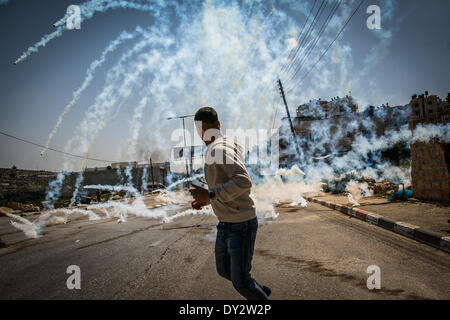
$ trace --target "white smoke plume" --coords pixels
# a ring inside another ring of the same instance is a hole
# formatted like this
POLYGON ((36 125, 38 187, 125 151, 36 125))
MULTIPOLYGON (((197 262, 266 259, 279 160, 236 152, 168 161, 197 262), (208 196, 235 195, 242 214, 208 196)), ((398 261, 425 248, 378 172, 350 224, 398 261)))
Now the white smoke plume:
MULTIPOLYGON (((272 3, 259 1, 248 4, 215 0, 204 2, 175 2, 87 1, 81 4, 83 21, 92 18, 96 13, 121 8, 130 8, 152 13, 156 18, 156 25, 137 31, 141 36, 134 45, 123 54, 118 61, 106 74, 104 85, 66 145, 65 150, 88 156, 96 139, 121 109, 134 104, 134 99, 140 99, 130 117, 128 136, 123 139, 124 151, 120 156, 130 162, 146 152, 141 152, 142 140, 151 135, 153 141, 145 146, 154 150, 169 150, 174 143, 171 139, 172 126, 166 121, 167 117, 193 113, 199 106, 212 105, 218 112, 223 128, 269 128, 273 123, 268 115, 272 115, 274 96, 279 100, 274 83, 290 52, 300 45, 298 39, 300 23, 292 17, 297 14, 305 18, 311 9, 309 2, 285 1, 272 3), (144 108, 151 108, 152 117, 145 118, 144 108)), ((311 129, 314 140, 312 150, 302 150, 302 157, 291 170, 280 170, 278 176, 255 187, 254 196, 259 216, 277 217, 272 203, 306 204, 302 195, 308 193, 319 194, 323 180, 352 173, 358 177, 365 176, 378 180, 386 177, 409 183, 409 169, 378 163, 371 167, 369 155, 391 147, 400 142, 428 141, 437 138, 449 142, 448 125, 437 125, 418 126, 412 134, 406 126, 397 131, 387 131, 383 136, 359 134, 358 119, 349 119, 346 123, 332 132, 330 121, 317 122, 311 129), (343 154, 335 148, 329 149, 327 145, 336 145, 339 139, 349 133, 356 134, 351 151, 343 154), (269 199, 264 194, 274 194, 269 199)), ((285 82, 291 90, 288 99, 300 103, 314 97, 317 92, 331 92, 341 94, 348 91, 348 73, 357 77, 361 70, 353 70, 352 50, 343 36, 339 41, 335 56, 326 56, 310 76, 308 90, 297 86, 296 78, 285 82), (341 79, 330 84, 334 68, 339 71, 341 79)), ((343 3, 318 42, 314 44, 314 39, 320 32, 319 23, 307 41, 311 49, 311 56, 317 57, 329 43, 349 14, 354 4, 343 3)), ((65 157, 61 171, 71 171, 80 169, 76 159, 65 157)), ((59 196, 62 176, 49 189, 48 198, 54 199, 59 196)), ((369 118, 361 122, 367 132, 374 132, 374 124, 369 118)), ((56 36, 64 32, 65 17, 56 23, 56 36)), ((389 48, 388 36, 379 36, 379 47, 389 48)), ((45 41, 32 47, 25 57, 55 37, 51 34, 45 41)), ((304 59, 304 70, 308 70, 316 59, 304 59)), ((392 17, 396 6, 394 1, 387 1, 391 4, 387 13, 392 17)), ((168 190, 190 180, 186 179, 169 186, 168 190)), ((388 112, 381 108, 376 110, 382 118, 388 112)), ((377 61, 371 54, 368 58, 373 66, 377 61)), ((283 80, 293 73, 281 74, 283 80)), ((132 179, 128 171, 128 183, 132 179)), ((287 148, 293 148, 292 142, 287 148)))
POLYGON ((147 97, 143 97, 140 102, 135 109, 132 118, 130 122, 129 133, 128 152, 128 156, 132 159, 136 159, 137 155, 137 151, 138 141, 140 130, 142 126, 142 122, 143 114, 144 110, 148 103, 147 97))
MULTIPOLYGON (((161 10, 169 6, 177 6, 176 1, 161 1, 153 4, 148 0, 149 4, 145 5, 134 3, 130 1, 118 0, 91 0, 78 5, 80 8, 81 17, 80 18, 80 23, 89 19, 99 12, 105 12, 114 9, 133 9, 146 12, 155 12, 156 14, 161 13, 161 10)), ((49 42, 61 36, 67 30, 66 25, 66 20, 72 16, 68 12, 62 19, 53 24, 57 31, 55 31, 42 37, 40 41, 27 49, 14 63, 17 64, 28 58, 32 54, 38 52, 41 47, 45 47, 49 42)))
POLYGON ((14 214, 6 213, 8 214, 5 215, 17 221, 10 221, 11 225, 20 230, 24 232, 25 235, 29 238, 39 238, 41 235, 41 229, 44 225, 40 222, 34 223, 24 218, 14 214))
POLYGON ((140 196, 140 195, 137 189, 132 186, 128 185, 113 185, 115 186, 107 185, 87 185, 83 187, 85 188, 83 189, 96 189, 115 192, 125 191, 137 197, 140 196))
POLYGON ((368 197, 373 196, 373 191, 371 190, 366 182, 360 183, 356 181, 352 180, 350 181, 349 181, 346 187, 346 191, 348 191, 348 198, 350 203, 354 206, 358 206, 360 205, 359 201, 364 197, 368 197))
POLYGON ((86 72, 86 76, 81 86, 73 93, 73 97, 71 101, 67 104, 63 111, 58 118, 57 122, 55 126, 51 132, 46 142, 45 147, 41 152, 42 156, 48 148, 50 144, 52 139, 56 133, 66 115, 76 103, 80 98, 82 94, 90 84, 94 77, 96 70, 103 65, 106 60, 107 55, 112 52, 116 50, 124 41, 132 39, 135 37, 135 34, 131 34, 124 31, 120 34, 118 38, 112 41, 108 46, 102 53, 99 59, 92 62, 90 66, 86 72))
POLYGON ((164 222, 168 223, 173 222, 173 220, 178 218, 187 216, 192 215, 214 215, 214 213, 210 205, 203 207, 201 210, 189 209, 186 210, 178 213, 172 216, 168 217, 164 219, 164 222))
POLYGON ((146 166, 144 166, 142 174, 142 181, 141 183, 143 193, 148 191, 148 167, 146 166))

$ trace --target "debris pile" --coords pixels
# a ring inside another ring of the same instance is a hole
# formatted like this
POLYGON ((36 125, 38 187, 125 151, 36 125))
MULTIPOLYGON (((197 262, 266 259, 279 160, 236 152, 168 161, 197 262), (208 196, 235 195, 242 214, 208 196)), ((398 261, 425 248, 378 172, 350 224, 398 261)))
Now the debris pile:
POLYGON ((8 207, 0 207, 0 216, 4 216, 9 213, 18 213, 17 211, 12 209, 8 207))
POLYGON ((397 191, 398 189, 398 185, 388 181, 378 182, 371 178, 362 178, 357 181, 360 183, 367 183, 369 187, 373 192, 375 195, 379 195, 383 196, 386 195, 390 195, 397 191))
POLYGON ((25 204, 17 202, 8 202, 7 206, 12 209, 16 211, 23 212, 39 212, 40 210, 40 208, 39 207, 32 204, 25 204))

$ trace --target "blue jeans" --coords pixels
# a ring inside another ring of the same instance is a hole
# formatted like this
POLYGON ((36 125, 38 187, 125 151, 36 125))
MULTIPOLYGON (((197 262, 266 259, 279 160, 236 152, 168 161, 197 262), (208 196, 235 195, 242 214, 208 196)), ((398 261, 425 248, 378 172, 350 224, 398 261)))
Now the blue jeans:
POLYGON ((258 225, 257 217, 253 219, 240 223, 228 223, 220 222, 217 226, 217 235, 215 247, 216 267, 219 275, 231 281, 235 289, 244 297, 249 300, 269 300, 262 288, 262 286, 253 279, 250 274, 255 241, 258 225))

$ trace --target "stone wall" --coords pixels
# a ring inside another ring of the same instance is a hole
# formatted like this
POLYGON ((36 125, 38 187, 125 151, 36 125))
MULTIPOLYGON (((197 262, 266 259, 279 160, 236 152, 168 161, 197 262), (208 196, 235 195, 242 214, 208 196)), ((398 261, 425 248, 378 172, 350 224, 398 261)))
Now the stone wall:
POLYGON ((429 142, 427 143, 416 143, 411 145, 412 162, 411 163, 411 173, 414 197, 420 199, 445 202, 450 203, 450 145, 448 144, 436 142, 429 142))

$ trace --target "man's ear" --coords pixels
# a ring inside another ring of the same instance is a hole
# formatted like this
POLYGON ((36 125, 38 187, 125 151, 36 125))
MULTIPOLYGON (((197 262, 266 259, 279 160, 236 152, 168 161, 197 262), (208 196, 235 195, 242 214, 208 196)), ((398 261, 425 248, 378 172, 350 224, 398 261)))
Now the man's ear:
POLYGON ((218 123, 218 129, 220 129, 221 125, 219 120, 218 123))

